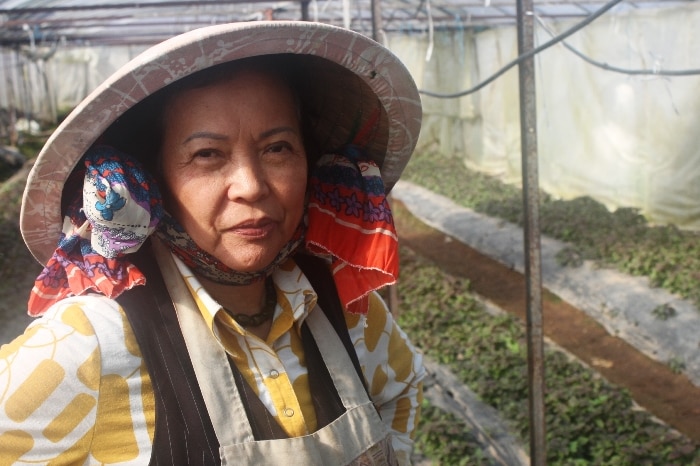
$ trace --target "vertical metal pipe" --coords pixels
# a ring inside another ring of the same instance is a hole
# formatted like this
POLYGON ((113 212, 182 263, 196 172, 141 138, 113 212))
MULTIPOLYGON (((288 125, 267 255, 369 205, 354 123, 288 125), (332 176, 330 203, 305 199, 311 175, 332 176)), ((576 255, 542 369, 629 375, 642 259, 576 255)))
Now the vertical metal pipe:
POLYGON ((309 0, 304 0, 300 2, 301 10, 301 20, 304 21, 309 21, 309 0))
MULTIPOLYGON (((541 279, 541 255, 539 213, 539 186, 538 177, 536 91, 534 65, 534 57, 530 57, 519 63, 519 82, 523 192, 525 265, 527 306, 526 312, 527 318, 528 369, 530 424, 530 456, 532 465, 546 465, 546 459, 544 396, 545 385, 541 279)), ((534 49, 534 19, 533 0, 517 0, 518 22, 518 46, 519 56, 534 49)))
POLYGON ((350 0, 342 0, 343 21, 343 25, 345 29, 350 29, 351 24, 350 5, 350 0))
POLYGON ((371 0, 372 20, 372 39, 378 42, 382 43, 381 36, 381 32, 383 27, 382 20, 382 15, 381 0, 371 0))

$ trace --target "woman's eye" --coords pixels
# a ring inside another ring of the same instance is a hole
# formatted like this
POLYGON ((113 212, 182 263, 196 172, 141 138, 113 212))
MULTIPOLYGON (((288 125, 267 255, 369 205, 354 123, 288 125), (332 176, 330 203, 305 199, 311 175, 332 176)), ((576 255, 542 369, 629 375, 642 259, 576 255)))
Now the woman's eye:
POLYGON ((287 152, 292 150, 292 145, 286 142, 279 142, 268 146, 267 151, 267 152, 276 153, 280 153, 287 152))
POLYGON ((217 154, 216 150, 210 149, 204 149, 198 151, 194 153, 194 158, 202 158, 206 159, 215 157, 217 154))

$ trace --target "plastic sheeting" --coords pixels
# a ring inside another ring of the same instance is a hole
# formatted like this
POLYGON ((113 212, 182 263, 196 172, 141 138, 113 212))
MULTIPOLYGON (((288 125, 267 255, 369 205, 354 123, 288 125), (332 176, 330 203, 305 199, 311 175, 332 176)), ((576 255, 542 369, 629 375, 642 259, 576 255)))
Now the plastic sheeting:
POLYGON ((83 47, 67 49, 57 53, 57 57, 49 63, 50 71, 53 76, 61 76, 60 80, 55 82, 58 108, 62 110, 69 109, 73 107, 121 66, 142 51, 145 47, 114 47, 100 48, 83 47))
MULTIPOLYGON (((632 75, 609 71, 593 66, 559 44, 539 54, 536 59, 540 185, 548 194, 565 199, 589 195, 611 209, 622 207, 637 207, 652 223, 672 223, 682 228, 700 229, 700 86, 700 76, 632 75)), ((521 180, 518 74, 515 67, 478 92, 456 99, 441 99, 424 96, 424 125, 419 148, 445 156, 462 158, 468 167, 494 175, 509 183, 519 184, 521 180)), ((692 3, 678 8, 607 14, 566 40, 571 46, 595 60, 626 69, 700 69, 700 37, 693 29, 700 21, 700 5, 692 3)), ((435 33, 433 52, 427 62, 428 35, 390 35, 388 45, 407 63, 421 89, 448 94, 471 88, 492 75, 517 57, 516 27, 501 27, 478 32, 467 30, 435 33)), ((536 27, 538 46, 552 37, 541 27, 536 27)), ((549 25, 561 33, 576 22, 570 21, 549 25)))
POLYGON ((122 65, 146 48, 142 46, 100 47, 81 47, 63 48, 59 46, 55 51, 45 48, 14 50, 4 49, 0 50, 0 67, 2 79, 0 83, 0 109, 15 108, 21 115, 43 122, 49 122, 55 119, 58 114, 67 112, 77 105, 81 100, 122 65))

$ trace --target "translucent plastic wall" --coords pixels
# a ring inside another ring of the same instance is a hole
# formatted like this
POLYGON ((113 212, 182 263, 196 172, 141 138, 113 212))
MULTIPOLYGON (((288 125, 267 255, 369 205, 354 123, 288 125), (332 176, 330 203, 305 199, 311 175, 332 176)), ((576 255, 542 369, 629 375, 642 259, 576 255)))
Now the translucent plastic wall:
MULTIPOLYGON (((639 208, 653 223, 673 223, 683 228, 700 230, 700 76, 641 75, 610 71, 591 65, 559 43, 539 54, 536 60, 539 162, 541 187, 550 194, 565 199, 589 195, 612 209, 623 206, 639 208)), ((519 184, 521 177, 518 84, 517 66, 479 91, 460 98, 442 99, 424 96, 425 121, 420 147, 441 156, 461 158, 467 166, 499 177, 507 182, 519 184)), ((575 49, 596 61, 627 70, 690 70, 700 68, 700 36, 693 30, 700 22, 700 5, 693 3, 683 7, 604 16, 565 40, 575 49)), ((517 57, 516 27, 502 27, 476 32, 468 30, 435 33, 431 53, 429 35, 391 35, 390 46, 407 62, 421 89, 447 94, 473 88, 517 57)), ((555 35, 573 25, 575 21, 553 23, 544 21, 555 35)), ((553 37, 541 26, 537 26, 538 45, 549 41, 553 37)))

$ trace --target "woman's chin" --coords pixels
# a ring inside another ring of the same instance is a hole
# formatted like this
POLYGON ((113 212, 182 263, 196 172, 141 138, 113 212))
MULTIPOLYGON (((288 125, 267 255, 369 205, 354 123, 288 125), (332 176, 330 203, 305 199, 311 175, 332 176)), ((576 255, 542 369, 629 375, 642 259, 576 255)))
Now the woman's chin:
POLYGON ((266 250, 258 254, 242 254, 240 250, 235 255, 227 254, 221 254, 216 257, 224 263, 228 267, 238 272, 251 273, 257 272, 264 269, 272 263, 276 255, 271 255, 266 250))

